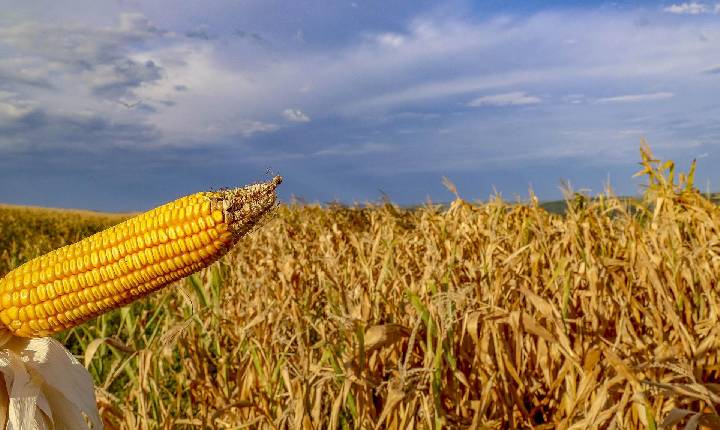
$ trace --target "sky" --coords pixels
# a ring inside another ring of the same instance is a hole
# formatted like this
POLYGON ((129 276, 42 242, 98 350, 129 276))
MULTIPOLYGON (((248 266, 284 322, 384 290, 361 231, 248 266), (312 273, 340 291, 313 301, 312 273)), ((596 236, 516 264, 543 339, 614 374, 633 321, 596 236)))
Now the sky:
POLYGON ((672 158, 685 170, 692 159, 698 159, 697 185, 703 190, 720 191, 720 103, 720 2, 462 1, 282 1, 276 0, 124 1, 24 2, 0 0, 0 202, 113 211, 145 210, 192 192, 250 184, 280 173, 285 179, 278 192, 283 201, 365 203, 387 198, 404 205, 449 201, 454 197, 443 185, 443 176, 451 180, 465 200, 486 200, 497 192, 508 200, 527 199, 530 189, 542 200, 562 198, 561 183, 569 182, 573 189, 601 193, 608 183, 617 194, 638 194, 642 181, 631 177, 638 169, 640 139, 645 138, 659 158, 672 158))

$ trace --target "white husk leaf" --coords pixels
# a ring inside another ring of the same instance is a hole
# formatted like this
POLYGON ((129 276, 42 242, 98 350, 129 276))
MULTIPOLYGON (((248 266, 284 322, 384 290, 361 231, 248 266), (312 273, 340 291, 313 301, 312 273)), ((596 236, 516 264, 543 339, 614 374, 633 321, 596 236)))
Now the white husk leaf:
POLYGON ((76 430, 89 429, 96 430, 104 428, 97 409, 92 378, 85 368, 61 343, 50 337, 27 339, 15 337, 6 330, 0 329, 0 368, 3 378, 0 378, 0 429, 15 430, 76 430))

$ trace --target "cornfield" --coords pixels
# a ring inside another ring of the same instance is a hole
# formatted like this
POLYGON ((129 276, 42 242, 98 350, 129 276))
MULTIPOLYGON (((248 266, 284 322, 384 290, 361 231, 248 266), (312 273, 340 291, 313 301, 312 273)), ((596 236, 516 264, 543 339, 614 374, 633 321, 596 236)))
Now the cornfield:
MULTIPOLYGON (((390 204, 353 207, 288 204, 280 207, 274 217, 213 266, 145 300, 58 335, 58 339, 84 360, 95 380, 102 418, 108 429, 277 428, 318 429, 332 428, 391 429, 421 428, 652 429, 679 424, 691 428, 720 428, 719 352, 720 332, 717 280, 720 269, 720 209, 693 187, 693 171, 676 175, 674 163, 655 160, 647 147, 641 148, 642 166, 648 181, 643 200, 619 199, 609 191, 592 199, 576 194, 564 216, 547 213, 533 197, 528 204, 512 204, 497 198, 476 205, 458 198, 447 208, 430 205, 409 211, 390 204)), ((118 217, 64 217, 48 212, 0 208, 0 275, 36 255, 122 220, 118 217)))

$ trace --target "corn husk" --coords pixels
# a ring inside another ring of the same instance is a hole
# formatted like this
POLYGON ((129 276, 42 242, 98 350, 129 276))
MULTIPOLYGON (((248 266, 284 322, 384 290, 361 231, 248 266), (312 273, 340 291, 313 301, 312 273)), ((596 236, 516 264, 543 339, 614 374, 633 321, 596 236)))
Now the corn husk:
POLYGON ((0 329, 0 368, 3 378, 0 378, 0 428, 11 430, 61 430, 102 429, 103 425, 97 409, 92 379, 86 368, 60 343, 51 337, 27 339, 14 336, 7 330, 0 329))

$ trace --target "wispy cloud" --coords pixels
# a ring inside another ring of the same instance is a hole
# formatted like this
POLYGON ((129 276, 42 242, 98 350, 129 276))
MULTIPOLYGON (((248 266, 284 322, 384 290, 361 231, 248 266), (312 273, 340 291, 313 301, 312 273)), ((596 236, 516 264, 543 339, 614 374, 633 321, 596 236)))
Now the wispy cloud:
POLYGON ((711 11, 711 8, 707 5, 702 3, 694 2, 685 2, 687 3, 673 4, 664 8, 663 11, 670 13, 676 14, 680 14, 697 15, 707 13, 711 11))
POLYGON ((720 74, 720 65, 712 67, 703 70, 702 73, 707 74, 720 74))
POLYGON ((205 25, 201 25, 185 32, 185 37, 192 38, 204 40, 209 40, 213 37, 209 33, 209 28, 205 25))
POLYGON ((631 103, 652 101, 668 99, 674 96, 674 94, 670 92, 655 92, 657 93, 635 94, 630 94, 608 97, 600 98, 595 101, 598 103, 631 103))
POLYGON ((386 144, 371 142, 363 142, 365 143, 348 144, 346 143, 333 145, 318 151, 313 155, 320 156, 344 156, 342 157, 369 155, 380 152, 388 152, 392 147, 386 144))
POLYGON ((506 93, 482 96, 474 99, 467 103, 467 106, 472 107, 497 106, 517 106, 537 104, 541 102, 541 98, 528 95, 524 92, 517 91, 506 93))
POLYGON ((283 111, 283 115, 288 121, 300 123, 305 123, 311 121, 310 117, 300 110, 296 109, 288 108, 283 111))

